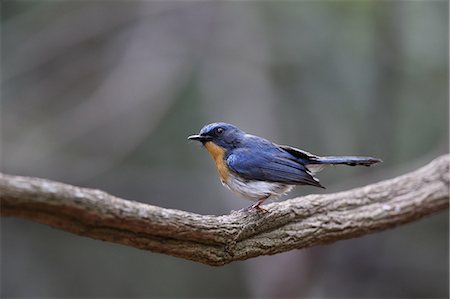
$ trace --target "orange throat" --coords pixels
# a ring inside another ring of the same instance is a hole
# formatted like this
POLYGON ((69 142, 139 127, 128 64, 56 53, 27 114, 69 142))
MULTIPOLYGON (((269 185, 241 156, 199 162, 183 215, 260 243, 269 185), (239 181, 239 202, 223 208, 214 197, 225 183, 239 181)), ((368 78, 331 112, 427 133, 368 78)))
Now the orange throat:
POLYGON ((229 174, 228 169, 224 160, 225 151, 226 150, 221 147, 210 141, 204 144, 205 147, 212 157, 215 162, 219 175, 223 183, 227 182, 229 174))

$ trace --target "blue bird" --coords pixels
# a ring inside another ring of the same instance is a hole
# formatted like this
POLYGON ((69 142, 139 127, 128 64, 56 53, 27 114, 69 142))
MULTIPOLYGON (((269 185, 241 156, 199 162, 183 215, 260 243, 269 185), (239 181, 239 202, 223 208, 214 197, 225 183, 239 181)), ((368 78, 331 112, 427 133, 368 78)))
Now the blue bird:
POLYGON ((318 156, 302 150, 289 146, 275 144, 263 138, 248 134, 231 124, 219 122, 210 124, 203 127, 198 135, 190 135, 187 139, 201 142, 215 162, 222 184, 242 197, 257 202, 246 209, 255 209, 259 211, 268 211, 260 206, 264 201, 271 197, 277 197, 288 192, 296 185, 309 185, 324 188, 314 176, 318 172, 326 166, 342 164, 352 166, 360 165, 367 166, 381 162, 382 160, 370 157, 350 156, 318 156))

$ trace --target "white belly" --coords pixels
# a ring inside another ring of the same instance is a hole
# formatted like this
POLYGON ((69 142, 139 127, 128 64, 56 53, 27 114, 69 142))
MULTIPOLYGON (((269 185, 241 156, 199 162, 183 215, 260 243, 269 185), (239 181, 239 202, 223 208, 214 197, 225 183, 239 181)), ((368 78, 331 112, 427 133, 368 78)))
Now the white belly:
POLYGON ((222 181, 223 184, 243 198, 256 201, 262 199, 272 197, 277 197, 290 191, 294 186, 280 183, 268 182, 252 180, 248 180, 242 179, 230 173, 227 182, 222 181))

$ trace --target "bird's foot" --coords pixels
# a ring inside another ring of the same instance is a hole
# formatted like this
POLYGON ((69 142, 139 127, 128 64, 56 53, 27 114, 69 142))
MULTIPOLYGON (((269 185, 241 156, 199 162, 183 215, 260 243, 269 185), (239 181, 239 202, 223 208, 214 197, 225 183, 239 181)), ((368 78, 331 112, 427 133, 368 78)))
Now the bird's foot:
POLYGON ((261 206, 265 199, 257 201, 255 204, 254 204, 246 208, 239 210, 241 212, 248 212, 254 210, 256 210, 258 212, 265 213, 269 212, 269 211, 261 206))

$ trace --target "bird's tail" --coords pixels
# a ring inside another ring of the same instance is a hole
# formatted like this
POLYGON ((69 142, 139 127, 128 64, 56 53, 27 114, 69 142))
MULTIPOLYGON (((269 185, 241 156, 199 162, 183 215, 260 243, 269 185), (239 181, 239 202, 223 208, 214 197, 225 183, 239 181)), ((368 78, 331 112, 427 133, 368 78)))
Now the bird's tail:
POLYGON ((382 162, 382 160, 375 158, 370 157, 352 156, 326 156, 322 157, 318 156, 315 156, 314 160, 310 160, 310 163, 307 163, 306 166, 313 175, 321 171, 325 166, 332 165, 344 165, 355 166, 359 165, 366 166, 370 166, 374 164, 382 162))
POLYGON ((371 157, 351 156, 325 156, 323 157, 318 157, 317 164, 323 164, 328 165, 326 164, 337 165, 341 164, 345 165, 354 166, 360 165, 365 166, 370 166, 374 164, 382 162, 382 160, 375 158, 371 157))

